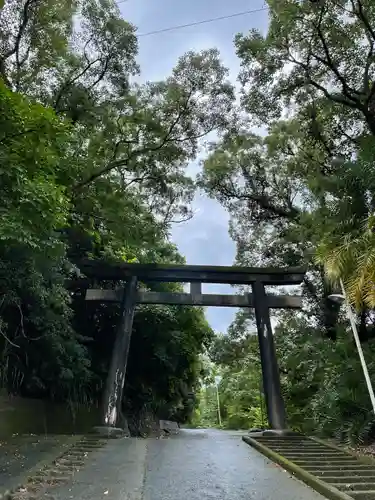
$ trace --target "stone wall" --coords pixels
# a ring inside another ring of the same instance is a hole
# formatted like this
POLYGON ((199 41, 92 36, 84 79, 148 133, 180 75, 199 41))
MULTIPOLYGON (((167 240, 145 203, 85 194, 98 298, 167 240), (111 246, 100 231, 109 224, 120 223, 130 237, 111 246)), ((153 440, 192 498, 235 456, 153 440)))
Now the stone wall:
POLYGON ((17 397, 10 397, 6 394, 0 391, 0 438, 8 437, 14 434, 65 434, 84 433, 89 431, 93 426, 98 425, 100 421, 99 414, 99 408, 95 407, 88 407, 81 405, 75 405, 72 407, 67 404, 60 404, 34 399, 29 399, 17 397))

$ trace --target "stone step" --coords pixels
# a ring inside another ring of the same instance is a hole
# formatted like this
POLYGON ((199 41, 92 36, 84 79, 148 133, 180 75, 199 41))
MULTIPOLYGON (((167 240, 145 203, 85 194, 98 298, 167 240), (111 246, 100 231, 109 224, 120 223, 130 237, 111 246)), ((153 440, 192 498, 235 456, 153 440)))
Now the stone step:
POLYGON ((306 457, 306 460, 308 460, 313 464, 322 462, 333 463, 338 463, 340 462, 344 464, 347 463, 354 463, 359 465, 363 464, 356 459, 356 458, 348 456, 332 455, 334 456, 325 456, 321 455, 311 456, 304 454, 306 455, 301 455, 300 457, 296 457, 296 459, 302 459, 302 457, 306 457))
POLYGON ((51 468, 51 473, 55 472, 54 471, 63 473, 67 472, 71 470, 71 467, 67 465, 62 464, 61 462, 55 461, 55 462, 51 468))
POLYGON ((47 485, 64 483, 72 479, 68 476, 64 476, 58 477, 54 476, 54 477, 42 475, 36 475, 31 478, 30 477, 30 482, 34 483, 45 484, 47 485))
POLYGON ((87 456, 87 455, 92 452, 85 451, 73 450, 64 455, 64 458, 69 457, 75 457, 75 458, 79 457, 83 457, 87 456))
POLYGON ((312 466, 316 468, 320 468, 320 466, 333 466, 339 469, 343 466, 352 465, 356 467, 360 464, 352 460, 348 460, 337 458, 315 458, 311 459, 308 457, 301 456, 299 457, 292 457, 284 455, 282 455, 290 461, 299 465, 303 464, 312 466))
POLYGON ((59 459, 59 463, 63 464, 61 465, 74 466, 82 466, 84 465, 84 461, 83 460, 79 460, 67 457, 66 457, 59 459))
POLYGON ((69 455, 63 455, 65 456, 61 457, 61 460, 70 460, 74 462, 74 461, 81 462, 88 456, 83 453, 75 454, 70 454, 69 452, 69 455))
POLYGON ((350 458, 356 460, 354 457, 351 457, 344 453, 321 453, 313 452, 315 453, 309 452, 298 452, 294 451, 282 452, 276 449, 272 449, 278 452, 284 456, 285 456, 289 458, 294 457, 296 458, 301 457, 307 457, 313 459, 322 459, 341 458, 346 459, 350 458))
POLYGON ((52 469, 48 470, 48 473, 53 477, 59 477, 67 475, 71 475, 70 476, 74 473, 73 472, 70 467, 63 466, 62 468, 56 469, 52 469))
MULTIPOLYGON (((257 436, 253 438, 257 440, 257 441, 273 443, 289 443, 293 444, 294 443, 296 445, 302 443, 317 443, 306 437, 302 438, 294 439, 287 438, 269 437, 261 436, 257 436)), ((316 444, 320 444, 322 443, 318 443, 316 444)))
POLYGON ((77 441, 77 443, 87 442, 88 443, 92 443, 105 442, 108 440, 100 438, 99 436, 93 435, 89 437, 85 437, 77 441))
POLYGON ((366 476, 360 475, 362 476, 353 476, 347 477, 347 475, 337 476, 325 476, 321 477, 325 482, 333 484, 339 483, 343 483, 347 484, 351 482, 353 482, 357 484, 360 483, 374 483, 375 485, 375 473, 374 475, 366 476))
POLYGON ((64 472, 63 474, 59 475, 54 474, 54 475, 50 474, 46 474, 36 473, 32 478, 33 481, 35 477, 39 481, 45 481, 60 482, 69 481, 73 478, 74 472, 70 470, 69 472, 64 472))
POLYGON ((374 500, 375 498, 375 490, 367 491, 356 491, 352 490, 354 491, 350 491, 350 496, 357 500, 374 500))
POLYGON ((102 449, 103 447, 102 445, 94 446, 80 445, 73 448, 75 450, 81 450, 90 452, 93 451, 102 449))
POLYGON ((286 450, 307 451, 326 452, 337 453, 345 453, 345 451, 339 451, 321 446, 303 446, 299 447, 293 446, 289 446, 277 444, 276 444, 271 447, 274 449, 286 450))
POLYGON ((332 472, 333 471, 345 471, 346 474, 349 474, 348 470, 352 473, 356 472, 360 472, 369 471, 374 474, 375 470, 372 465, 359 465, 347 464, 343 465, 337 464, 324 465, 316 464, 314 465, 307 465, 302 468, 310 471, 324 471, 324 470, 332 472))
POLYGON ((310 443, 321 444, 306 437, 304 438, 293 439, 287 438, 269 437, 261 436, 257 436, 253 438, 260 442, 277 443, 289 443, 297 445, 302 443, 306 444, 310 443))
POLYGON ((71 450, 69 451, 63 455, 64 459, 66 456, 84 456, 86 453, 87 455, 92 452, 90 450, 90 452, 78 450, 71 450))
POLYGON ((333 456, 318 456, 320 455, 312 456, 304 454, 297 455, 287 454, 281 454, 289 460, 294 462, 299 461, 309 462, 313 465, 318 464, 334 464, 338 463, 347 464, 352 463, 358 465, 358 462, 352 459, 348 459, 347 457, 333 456))
POLYGON ((296 464, 302 466, 306 465, 307 466, 311 466, 317 468, 321 468, 321 466, 334 466, 339 469, 343 466, 350 466, 350 465, 355 467, 360 466, 357 461, 336 458, 328 459, 310 459, 306 458, 306 459, 299 458, 292 461, 296 464))
MULTIPOLYGON (((21 490, 26 489, 28 493, 36 493, 40 492, 41 488, 41 485, 38 483, 32 483, 28 482, 25 488, 21 488, 23 489, 21 490)), ((16 493, 21 493, 23 492, 19 490, 18 489, 16 493)))
POLYGON ((346 469, 326 468, 317 468, 311 467, 311 468, 304 468, 313 474, 322 478, 323 479, 326 477, 347 477, 352 476, 356 477, 359 476, 364 477, 368 477, 375 476, 375 471, 373 468, 369 469, 363 469, 359 468, 355 469, 346 469))
POLYGON ((300 451, 305 450, 323 451, 335 453, 346 453, 346 450, 337 450, 333 448, 323 446, 318 444, 312 443, 303 444, 297 445, 293 443, 281 443, 277 442, 273 443, 262 442, 263 445, 267 446, 272 449, 289 450, 296 450, 300 451))
POLYGON ((333 449, 317 446, 294 446, 296 445, 291 446, 283 445, 279 443, 273 443, 275 444, 267 443, 260 443, 265 446, 266 446, 271 449, 287 450, 298 451, 306 451, 325 452, 323 451, 338 452, 335 450, 331 450, 333 449))
POLYGON ((364 482, 360 482, 360 483, 348 481, 348 482, 339 483, 335 483, 335 487, 349 492, 350 491, 371 491, 375 490, 375 483, 368 482, 368 483, 364 482))
MULTIPOLYGON (((39 494, 34 494, 28 495, 27 500, 56 500, 56 497, 51 494, 50 494, 45 493, 41 495, 39 494)), ((24 496, 23 498, 22 496, 22 500, 25 500, 24 496)))
POLYGON ((285 440, 290 440, 288 441, 297 440, 303 440, 301 439, 309 440, 310 438, 304 435, 300 434, 289 435, 283 434, 279 435, 272 434, 268 435, 262 435, 256 436, 256 439, 264 439, 285 440))
POLYGON ((292 438, 288 436, 282 437, 276 437, 256 436, 255 440, 287 459, 327 484, 330 484, 353 498, 357 500, 375 500, 375 465, 367 464, 362 462, 355 456, 343 450, 333 448, 307 438, 299 437, 292 438))
POLYGON ((87 456, 96 450, 102 449, 104 445, 108 443, 108 439, 102 439, 97 436, 90 436, 82 438, 69 448, 58 458, 51 462, 51 464, 41 469, 28 478, 24 486, 15 491, 12 497, 15 500, 55 500, 54 494, 49 494, 45 491, 50 491, 50 488, 70 482, 76 471, 85 465, 87 456))
POLYGON ((343 454, 347 456, 349 455, 344 452, 336 452, 321 448, 322 449, 312 448, 300 448, 302 447, 296 448, 292 447, 288 448, 284 447, 282 448, 275 446, 271 447, 269 446, 270 449, 277 451, 280 453, 304 453, 311 454, 309 453, 316 454, 326 454, 330 455, 337 454, 343 454))
POLYGON ((73 448, 80 448, 82 447, 95 450, 95 449, 102 448, 103 448, 104 445, 108 443, 108 440, 107 443, 95 443, 79 442, 75 444, 73 448))

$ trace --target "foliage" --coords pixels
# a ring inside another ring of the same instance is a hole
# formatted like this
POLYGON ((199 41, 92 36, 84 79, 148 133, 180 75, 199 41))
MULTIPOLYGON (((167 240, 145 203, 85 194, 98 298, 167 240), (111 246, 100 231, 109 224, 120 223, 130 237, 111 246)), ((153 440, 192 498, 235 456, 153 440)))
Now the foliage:
MULTIPOLYGON (((284 394, 293 428, 354 441, 374 438, 373 421, 356 351, 339 308, 329 298, 342 278, 350 301, 356 306, 358 329, 372 373, 374 326, 374 254, 375 6, 370 0, 267 0, 270 22, 266 35, 255 30, 236 36, 235 45, 240 64, 240 107, 216 49, 184 54, 164 81, 135 83, 134 78, 138 73, 136 28, 122 19, 115 1, 6 0, 0 11, 0 178, 0 314, 1 382, 8 390, 35 397, 97 401, 103 389, 118 316, 118 305, 85 303, 83 290, 67 287, 79 272, 77 265, 83 257, 108 261, 155 262, 185 262, 169 239, 171 224, 191 217, 190 204, 196 186, 185 169, 197 156, 204 137, 215 132, 198 184, 208 195, 223 204, 230 214, 230 233, 237 245, 236 263, 243 265, 304 266, 308 270, 303 285, 304 309, 300 314, 277 313, 276 341, 284 394), (253 125, 264 126, 266 134, 256 134, 253 125)), ((197 425, 217 424, 214 377, 220 374, 221 411, 225 427, 263 426, 263 399, 260 389, 259 355, 251 317, 239 312, 227 335, 213 339, 201 309, 143 306, 136 313, 123 409, 138 414, 147 409, 185 422, 192 414, 197 425)), ((154 290, 179 290, 178 285, 153 285, 154 290)), ((108 283, 92 280, 93 287, 109 287, 108 283)))
POLYGON ((347 164, 340 181, 341 185, 342 198, 331 201, 331 210, 335 215, 335 219, 329 220, 323 237, 317 251, 317 260, 325 266, 328 275, 334 282, 341 278, 344 282, 351 300, 359 311, 364 305, 371 309, 375 307, 374 268, 374 247, 373 214, 374 203, 373 170, 375 156, 374 143, 372 138, 359 152, 356 162, 347 164))
MULTIPOLYGON (((242 335, 236 327, 232 327, 230 335, 218 335, 209 350, 211 362, 210 369, 212 375, 208 380, 206 379, 201 390, 199 411, 195 416, 194 425, 209 427, 218 423, 218 406, 214 375, 219 374, 221 378, 218 387, 222 425, 229 429, 244 429, 265 427, 266 419, 262 390, 259 351, 257 343, 257 337, 253 335, 242 335)), ((237 321, 237 328, 242 321, 237 321)))
MULTIPOLYGON (((296 431, 328 437, 333 437, 349 445, 368 442, 374 439, 375 425, 372 409, 365 383, 357 351, 349 329, 341 324, 338 337, 335 342, 329 341, 321 335, 318 329, 309 325, 305 318, 297 317, 287 314, 280 321, 276 329, 277 352, 282 385, 282 390, 288 414, 288 425, 296 431)), ((219 387, 223 420, 224 426, 228 428, 262 428, 267 427, 266 411, 261 391, 260 361, 256 338, 251 327, 246 329, 238 328, 239 323, 237 320, 228 336, 218 337, 210 351, 212 359, 215 363, 212 369, 219 370, 223 377, 219 387)), ((195 423, 206 426, 215 425, 217 421, 217 405, 215 392, 210 385, 211 398, 206 398, 201 401, 199 417, 195 423)), ((363 346, 371 377, 375 374, 374 353, 374 346, 372 341, 363 346)))
POLYGON ((64 282, 68 275, 69 265, 65 255, 65 245, 57 231, 66 224, 69 216, 69 199, 60 178, 64 175, 64 157, 69 141, 69 126, 60 120, 51 109, 30 102, 23 97, 8 90, 4 85, 0 83, 1 132, 1 209, 0 237, 1 353, 1 373, 3 385, 13 392, 38 395, 43 394, 53 397, 57 390, 57 382, 62 397, 71 397, 79 390, 75 380, 81 379, 83 385, 90 380, 89 363, 84 346, 77 342, 76 335, 70 326, 69 295, 66 290, 64 282))
MULTIPOLYGON (((277 329, 279 348, 280 364, 287 374, 283 379, 283 387, 289 412, 291 424, 297 429, 330 437, 334 437, 351 445, 374 439, 374 418, 359 358, 351 332, 347 325, 342 325, 336 342, 327 342, 315 329, 308 326, 305 321, 293 319, 285 319, 277 329)), ((375 368, 373 361, 374 346, 372 340, 364 345, 364 354, 368 362, 370 376, 373 376, 375 368)))
MULTIPOLYGON (((235 44, 241 65, 240 80, 242 113, 234 125, 211 145, 210 155, 205 159, 199 182, 207 194, 225 206, 231 215, 230 234, 237 244, 236 263, 243 265, 305 266, 307 273, 303 285, 304 311, 296 316, 277 313, 279 323, 276 340, 284 393, 292 426, 297 429, 356 441, 373 438, 373 419, 358 357, 340 309, 328 297, 337 290, 339 278, 343 280, 350 300, 356 306, 358 330, 372 372, 372 348, 374 312, 373 201, 375 112, 374 105, 374 78, 375 14, 373 2, 365 0, 326 0, 319 2, 288 0, 267 0, 270 23, 266 34, 254 30, 237 36, 235 44), (265 127, 266 133, 260 136, 251 128, 255 125, 265 127)), ((228 332, 226 359, 217 360, 220 364, 229 363, 232 369, 246 356, 245 345, 252 326, 237 320, 228 332)), ((247 373, 250 381, 254 375, 252 371, 247 373)), ((243 415, 238 407, 236 415, 243 415)))
MULTIPOLYGON (((116 3, 111 0, 91 1, 6 0, 0 12, 0 153, 1 157, 0 290, 0 370, 3 386, 9 391, 27 396, 96 403, 100 398, 107 372, 119 312, 117 305, 85 303, 83 289, 69 288, 81 271, 76 266, 83 257, 112 261, 184 263, 183 258, 168 237, 172 223, 189 218, 194 186, 186 171, 187 164, 196 158, 200 140, 208 133, 223 130, 229 122, 234 94, 216 50, 185 54, 179 59, 170 76, 163 81, 133 84, 133 77, 138 74, 136 29, 122 19, 116 3)), ((212 333, 201 309, 146 306, 137 310, 124 403, 125 411, 143 412, 145 408, 184 421, 193 413, 194 394, 200 371, 199 355, 211 341, 212 333)), ((157 289, 176 290, 176 286, 165 284, 157 289)), ((92 286, 109 286, 93 279, 92 286)))

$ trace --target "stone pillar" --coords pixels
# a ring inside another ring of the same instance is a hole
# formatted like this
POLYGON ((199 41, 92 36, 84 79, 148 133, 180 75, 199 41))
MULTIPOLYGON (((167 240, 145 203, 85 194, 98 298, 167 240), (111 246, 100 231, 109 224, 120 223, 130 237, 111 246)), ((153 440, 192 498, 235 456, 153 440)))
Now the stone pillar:
POLYGON ((262 371, 263 381, 263 385, 266 403, 268 420, 271 429, 279 431, 286 429, 286 417, 284 403, 281 392, 280 377, 270 319, 269 309, 264 284, 260 282, 255 282, 252 285, 258 336, 262 371))
POLYGON ((136 299, 137 285, 137 278, 132 276, 126 284, 124 291, 123 299, 121 303, 121 315, 116 336, 103 399, 102 418, 102 426, 107 427, 115 427, 120 413, 122 399, 128 358, 130 345, 136 299))

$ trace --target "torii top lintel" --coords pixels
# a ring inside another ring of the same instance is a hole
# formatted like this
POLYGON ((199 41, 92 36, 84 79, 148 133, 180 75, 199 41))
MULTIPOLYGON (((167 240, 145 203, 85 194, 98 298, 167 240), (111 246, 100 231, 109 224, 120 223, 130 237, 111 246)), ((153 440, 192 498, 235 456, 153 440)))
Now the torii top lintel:
POLYGON ((105 280, 126 280, 133 276, 137 276, 140 281, 151 282, 184 282, 217 283, 245 285, 259 281, 267 285, 294 285, 299 284, 303 281, 306 270, 302 268, 275 268, 224 266, 185 265, 145 264, 137 264, 123 263, 111 264, 100 261, 87 260, 79 262, 78 266, 83 273, 89 277, 105 280))

